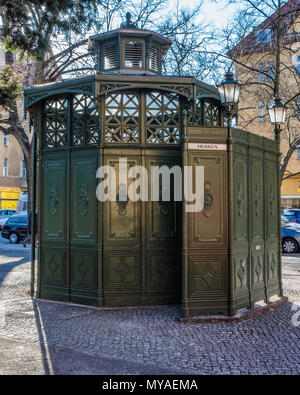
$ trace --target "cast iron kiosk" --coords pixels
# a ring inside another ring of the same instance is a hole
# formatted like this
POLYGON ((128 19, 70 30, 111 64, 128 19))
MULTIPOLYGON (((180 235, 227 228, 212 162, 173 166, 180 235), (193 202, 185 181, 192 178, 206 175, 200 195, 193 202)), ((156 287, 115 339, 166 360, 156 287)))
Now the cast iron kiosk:
POLYGON ((278 183, 278 149, 274 141, 244 131, 223 126, 223 111, 216 88, 189 77, 162 76, 162 59, 171 44, 170 40, 152 31, 138 29, 130 21, 119 29, 90 37, 90 48, 97 60, 96 73, 90 76, 37 86, 25 91, 25 106, 34 121, 37 140, 37 207, 39 216, 38 280, 37 297, 47 299, 97 306, 143 306, 165 304, 182 304, 182 317, 216 313, 233 316, 241 307, 251 308, 256 301, 269 299, 273 295, 282 295, 281 278, 281 254, 278 183), (205 166, 205 207, 200 213, 187 213, 184 208, 186 202, 144 202, 120 201, 100 203, 96 197, 97 178, 96 171, 101 164, 117 167, 119 158, 127 158, 128 168, 140 164, 149 170, 152 165, 172 167, 176 165, 205 166))

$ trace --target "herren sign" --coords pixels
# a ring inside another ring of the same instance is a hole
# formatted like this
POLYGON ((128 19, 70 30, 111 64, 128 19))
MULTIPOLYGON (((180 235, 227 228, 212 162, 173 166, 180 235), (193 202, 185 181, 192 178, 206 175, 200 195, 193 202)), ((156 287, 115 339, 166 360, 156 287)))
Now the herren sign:
POLYGON ((217 150, 226 151, 227 149, 227 144, 202 144, 192 143, 188 143, 188 149, 191 150, 217 150))

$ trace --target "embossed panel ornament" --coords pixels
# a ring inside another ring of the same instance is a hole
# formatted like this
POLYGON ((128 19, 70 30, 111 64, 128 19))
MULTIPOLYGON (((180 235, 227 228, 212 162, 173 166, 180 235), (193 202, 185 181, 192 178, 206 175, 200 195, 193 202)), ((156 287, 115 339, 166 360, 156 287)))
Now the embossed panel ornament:
POLYGON ((208 217, 211 216, 211 210, 214 203, 214 197, 211 184, 210 182, 205 182, 204 187, 204 209, 203 211, 204 215, 208 217))
POLYGON ((55 184, 54 183, 51 187, 50 191, 49 202, 50 213, 51 215, 52 216, 56 215, 57 211, 58 199, 57 185, 55 184))
POLYGON ((87 208, 89 200, 88 195, 88 189, 86 184, 82 184, 80 191, 79 202, 80 209, 80 213, 83 217, 84 216, 87 214, 87 208))

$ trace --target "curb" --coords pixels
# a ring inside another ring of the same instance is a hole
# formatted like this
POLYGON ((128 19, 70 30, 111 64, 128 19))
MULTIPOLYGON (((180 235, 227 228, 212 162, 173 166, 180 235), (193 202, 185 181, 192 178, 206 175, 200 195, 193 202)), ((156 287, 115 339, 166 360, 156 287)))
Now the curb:
POLYGON ((250 310, 241 310, 234 316, 198 316, 187 318, 181 318, 179 322, 186 323, 206 323, 237 322, 241 322, 246 320, 251 319, 266 313, 275 309, 287 303, 288 302, 288 298, 284 296, 274 302, 270 302, 262 306, 260 305, 256 305, 250 310))

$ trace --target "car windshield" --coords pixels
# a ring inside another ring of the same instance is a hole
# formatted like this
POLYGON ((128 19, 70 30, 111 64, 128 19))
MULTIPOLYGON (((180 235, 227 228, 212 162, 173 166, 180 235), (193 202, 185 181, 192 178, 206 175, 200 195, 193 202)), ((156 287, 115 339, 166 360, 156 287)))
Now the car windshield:
POLYGON ((293 211, 284 211, 282 214, 282 215, 287 216, 294 216, 295 214, 295 212, 293 211))

